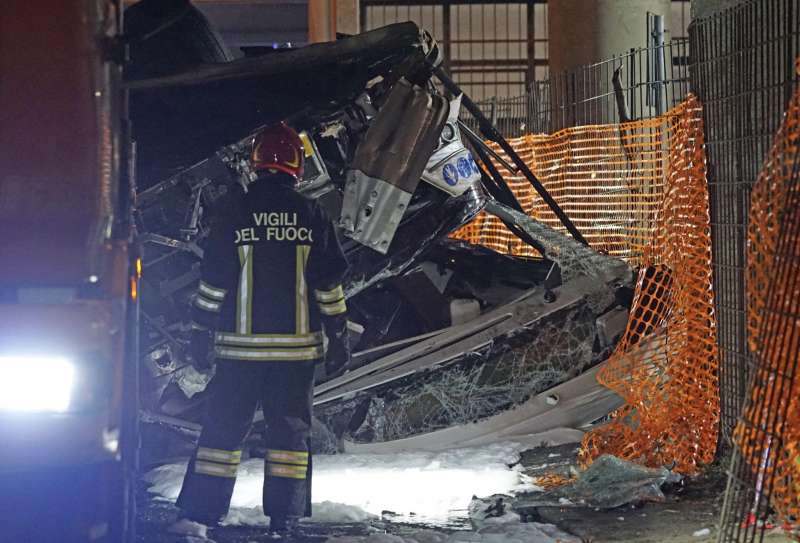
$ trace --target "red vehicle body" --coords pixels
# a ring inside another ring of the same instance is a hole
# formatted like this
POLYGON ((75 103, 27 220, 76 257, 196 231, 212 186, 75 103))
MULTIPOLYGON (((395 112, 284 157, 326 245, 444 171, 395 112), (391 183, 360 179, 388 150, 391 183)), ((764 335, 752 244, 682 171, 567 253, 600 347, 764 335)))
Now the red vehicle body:
POLYGON ((125 541, 132 535, 133 501, 132 482, 136 464, 137 371, 135 366, 138 278, 130 219, 131 176, 125 165, 128 154, 123 93, 120 82, 120 5, 110 0, 11 0, 0 11, 0 299, 0 384, 0 471, 0 541, 125 541), (68 369, 68 383, 54 370, 68 369), (53 402, 58 395, 65 397, 61 405, 53 402))

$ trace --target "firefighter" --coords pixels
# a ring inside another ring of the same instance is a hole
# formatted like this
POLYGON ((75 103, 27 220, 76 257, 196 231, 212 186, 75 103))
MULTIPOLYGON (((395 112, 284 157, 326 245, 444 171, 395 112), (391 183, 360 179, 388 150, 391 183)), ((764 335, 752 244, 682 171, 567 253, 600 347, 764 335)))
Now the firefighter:
POLYGON ((186 519, 206 524, 216 524, 228 511, 238 467, 242 458, 241 444, 250 427, 260 401, 266 422, 266 450, 263 504, 272 531, 290 531, 300 517, 310 515, 311 452, 310 445, 314 367, 324 356, 327 375, 342 373, 350 355, 347 331, 347 310, 341 283, 348 266, 331 221, 318 204, 293 190, 301 177, 306 148, 296 132, 282 122, 263 129, 254 140, 251 160, 258 177, 243 194, 233 196, 213 228, 202 264, 201 280, 193 302, 191 353, 197 365, 207 365, 212 347, 217 369, 212 381, 207 416, 196 452, 191 459, 177 503, 186 519), (327 357, 324 351, 323 329, 327 340, 327 357))

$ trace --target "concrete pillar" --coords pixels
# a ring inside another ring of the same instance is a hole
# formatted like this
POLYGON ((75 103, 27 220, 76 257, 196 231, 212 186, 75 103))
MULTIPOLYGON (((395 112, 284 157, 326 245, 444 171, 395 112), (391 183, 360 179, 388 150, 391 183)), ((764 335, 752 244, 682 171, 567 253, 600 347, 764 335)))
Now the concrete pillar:
POLYGON ((336 40, 336 33, 353 34, 360 32, 360 17, 359 0, 308 0, 308 15, 309 43, 332 41, 336 40))
POLYGON ((356 34, 361 31, 360 10, 360 4, 359 0, 336 0, 336 32, 346 34, 356 34))
POLYGON ((665 29, 671 28, 671 0, 552 0, 548 5, 549 47, 549 61, 551 74, 602 60, 626 52, 632 48, 644 47, 648 44, 647 27, 647 12, 663 16, 665 20, 665 29))
POLYGON ((314 43, 332 41, 336 40, 336 0, 309 0, 308 7, 308 30, 309 34, 308 39, 309 43, 314 43))

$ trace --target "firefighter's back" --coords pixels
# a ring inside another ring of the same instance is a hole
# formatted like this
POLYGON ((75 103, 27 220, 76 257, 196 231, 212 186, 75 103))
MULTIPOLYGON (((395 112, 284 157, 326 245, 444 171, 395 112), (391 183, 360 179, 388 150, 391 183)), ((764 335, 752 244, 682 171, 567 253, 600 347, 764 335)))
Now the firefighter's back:
MULTIPOLYGON (((251 184, 247 193, 233 198, 212 233, 203 274, 208 297, 205 301, 218 308, 220 316, 215 342, 215 353, 218 358, 240 360, 310 360, 322 357, 321 315, 319 303, 308 303, 326 292, 326 286, 339 282, 345 266, 335 257, 341 253, 332 226, 316 204, 293 190, 292 178, 279 173, 265 177, 251 184)), ((200 299, 202 304, 203 290, 201 286, 200 299)))

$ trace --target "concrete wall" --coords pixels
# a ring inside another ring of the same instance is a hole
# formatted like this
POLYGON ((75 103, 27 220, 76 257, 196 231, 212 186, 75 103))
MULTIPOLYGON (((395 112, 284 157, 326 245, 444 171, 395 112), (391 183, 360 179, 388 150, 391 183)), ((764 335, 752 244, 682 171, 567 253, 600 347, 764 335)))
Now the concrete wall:
POLYGON ((647 12, 663 15, 666 29, 672 28, 670 0, 557 0, 549 2, 548 7, 550 72, 555 73, 602 60, 627 51, 632 48, 644 47, 648 44, 647 30, 647 12))
POLYGON ((356 34, 360 32, 360 11, 359 0, 312 0, 308 5, 308 17, 309 39, 310 43, 334 41, 337 33, 348 34, 356 34))
POLYGON ((360 10, 360 4, 359 0, 337 0, 336 5, 336 32, 346 34, 356 34, 361 31, 360 10))

